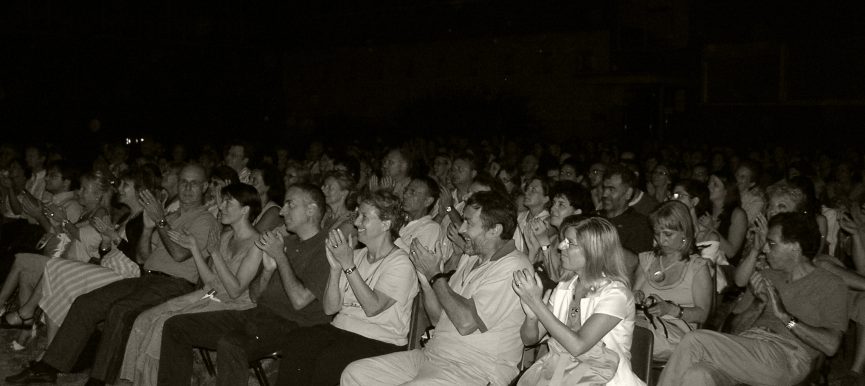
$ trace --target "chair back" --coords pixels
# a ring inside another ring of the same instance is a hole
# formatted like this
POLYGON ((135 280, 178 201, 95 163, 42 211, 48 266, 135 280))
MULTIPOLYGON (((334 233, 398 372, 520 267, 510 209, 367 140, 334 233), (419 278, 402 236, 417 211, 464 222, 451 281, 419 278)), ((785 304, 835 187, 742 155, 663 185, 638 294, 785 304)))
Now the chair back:
POLYGON ((649 386, 650 384, 653 347, 654 338, 652 332, 648 329, 644 327, 635 325, 633 335, 631 350, 631 366, 634 373, 649 386))
POLYGON ((422 298, 422 294, 418 293, 414 300, 412 305, 410 325, 409 328, 407 350, 413 350, 421 347, 421 340, 430 324, 429 320, 426 313, 422 298))

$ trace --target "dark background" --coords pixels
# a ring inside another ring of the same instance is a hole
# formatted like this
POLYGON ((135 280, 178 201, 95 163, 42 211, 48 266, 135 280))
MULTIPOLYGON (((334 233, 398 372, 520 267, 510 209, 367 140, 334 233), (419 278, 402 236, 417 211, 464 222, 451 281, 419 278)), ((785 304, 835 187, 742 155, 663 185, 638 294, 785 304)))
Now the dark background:
POLYGON ((575 138, 686 139, 715 143, 775 141, 848 142, 862 139, 865 95, 865 2, 825 2, 739 1, 630 0, 590 1, 433 0, 335 1, 122 1, 69 2, 6 0, 0 6, 0 141, 44 139, 62 142, 94 137, 152 136, 165 141, 228 137, 296 142, 311 137, 339 138, 377 133, 486 135, 511 132, 549 139, 575 138))

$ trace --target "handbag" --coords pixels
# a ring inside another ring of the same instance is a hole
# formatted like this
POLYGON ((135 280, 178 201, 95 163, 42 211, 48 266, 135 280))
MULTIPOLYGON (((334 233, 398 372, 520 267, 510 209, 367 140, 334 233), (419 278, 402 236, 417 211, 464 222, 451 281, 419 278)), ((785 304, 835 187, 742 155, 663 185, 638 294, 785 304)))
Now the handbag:
POLYGON ((517 386, 524 386, 534 385, 543 386, 580 385, 604 385, 611 381, 616 374, 620 358, 618 354, 609 348, 601 341, 586 352, 576 357, 572 355, 553 339, 549 339, 549 345, 550 349, 549 353, 538 360, 520 377, 517 386))
POLYGON ((685 335, 693 330, 692 326, 683 320, 667 315, 659 317, 654 317, 647 313, 644 313, 643 322, 639 324, 649 329, 653 335, 653 359, 667 361, 685 335))

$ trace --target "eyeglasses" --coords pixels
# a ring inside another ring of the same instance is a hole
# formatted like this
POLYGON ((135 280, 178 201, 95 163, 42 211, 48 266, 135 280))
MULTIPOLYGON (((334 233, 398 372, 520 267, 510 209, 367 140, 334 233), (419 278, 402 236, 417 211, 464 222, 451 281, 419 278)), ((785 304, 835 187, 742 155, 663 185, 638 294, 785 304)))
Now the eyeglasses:
POLYGON ((594 169, 589 172, 592 174, 596 174, 594 175, 603 174, 604 172, 604 170, 598 169, 594 169))
POLYGON ((669 173, 668 171, 654 171, 653 174, 658 175, 666 176, 670 174, 669 173))

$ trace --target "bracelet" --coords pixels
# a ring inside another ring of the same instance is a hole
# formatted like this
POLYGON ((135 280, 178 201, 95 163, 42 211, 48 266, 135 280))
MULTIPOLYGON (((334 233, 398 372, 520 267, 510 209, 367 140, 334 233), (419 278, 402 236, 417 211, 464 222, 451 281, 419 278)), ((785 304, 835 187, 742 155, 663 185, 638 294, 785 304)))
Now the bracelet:
POLYGON ((357 270, 357 267, 355 266, 352 267, 347 269, 344 269, 343 271, 345 274, 347 276, 351 274, 357 270))
POLYGON ((682 318, 684 314, 684 309, 681 305, 677 305, 677 306, 679 309, 678 315, 675 317, 678 319, 682 319, 682 318))
POLYGON ((791 316, 790 320, 786 323, 786 327, 788 330, 792 330, 798 323, 798 321, 795 317, 791 316))
POLYGON ((164 228, 168 226, 169 225, 167 220, 164 218, 157 222, 156 225, 159 228, 164 228))
POLYGON ((451 276, 455 273, 455 269, 451 271, 447 272, 442 272, 435 275, 430 278, 429 281, 430 286, 433 286, 435 282, 439 279, 444 278, 449 280, 451 276))

